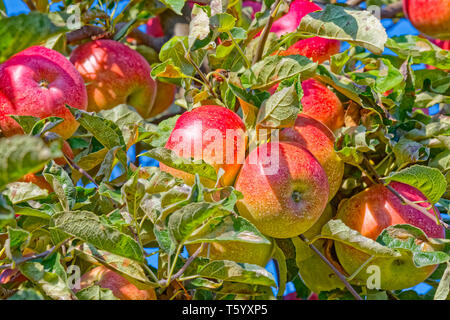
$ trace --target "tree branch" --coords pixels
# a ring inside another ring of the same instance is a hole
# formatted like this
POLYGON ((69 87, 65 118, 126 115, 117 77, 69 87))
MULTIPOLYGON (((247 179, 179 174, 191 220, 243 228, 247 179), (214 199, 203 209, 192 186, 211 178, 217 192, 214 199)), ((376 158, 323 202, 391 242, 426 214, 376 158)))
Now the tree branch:
POLYGON ((105 34, 107 32, 102 28, 97 26, 87 25, 86 25, 81 28, 77 30, 72 31, 66 34, 67 42, 69 44, 75 44, 80 42, 85 39, 87 39, 105 34))
POLYGON ((391 19, 396 17, 397 15, 398 14, 403 11, 403 6, 402 1, 398 1, 400 2, 393 3, 387 6, 381 10, 381 19, 391 19))
POLYGON ((298 237, 303 241, 324 261, 332 270, 344 284, 346 287, 356 300, 363 300, 359 294, 356 291, 347 280, 345 276, 323 255, 313 244, 309 243, 308 239, 302 234, 298 237))

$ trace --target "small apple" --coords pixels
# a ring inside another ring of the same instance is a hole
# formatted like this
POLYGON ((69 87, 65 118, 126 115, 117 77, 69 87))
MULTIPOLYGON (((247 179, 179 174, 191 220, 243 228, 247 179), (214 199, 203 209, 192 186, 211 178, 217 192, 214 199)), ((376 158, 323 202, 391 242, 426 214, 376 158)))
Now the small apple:
MULTIPOLYGON (((224 186, 232 185, 239 170, 245 158, 246 143, 245 126, 241 118, 235 113, 225 107, 214 105, 204 105, 184 113, 179 117, 173 130, 164 148, 172 150, 180 157, 188 158, 201 159, 215 168, 217 173, 221 167, 224 171, 219 183, 224 186)), ((193 185, 195 176, 169 167, 161 163, 160 168, 176 177, 182 178, 187 184, 193 185)), ((201 179, 203 183, 210 187, 214 186, 215 181, 201 179)))
POLYGON ((156 38, 165 36, 164 35, 164 33, 159 16, 155 16, 155 17, 149 19, 146 24, 146 33, 151 36, 156 38))
POLYGON ((124 277, 117 273, 103 266, 99 266, 90 270, 83 275, 80 280, 80 290, 93 285, 97 285, 102 288, 106 288, 111 290, 114 296, 121 300, 156 300, 156 294, 154 289, 141 290, 131 283, 124 277))
POLYGON ((148 115, 148 119, 156 116, 167 110, 173 103, 176 91, 176 86, 173 84, 160 81, 157 80, 157 88, 155 100, 153 106, 150 113, 148 115))
POLYGON ((68 60, 58 52, 41 46, 33 46, 15 55, 0 66, 0 123, 0 127, 5 137, 23 133, 22 129, 18 123, 7 115, 25 115, 43 118, 51 116, 62 117, 64 121, 51 130, 59 135, 64 139, 71 137, 79 125, 71 113, 65 106, 66 104, 79 109, 85 110, 87 106, 87 98, 86 89, 82 77, 68 60))
POLYGON ((127 104, 135 108, 142 117, 147 118, 151 112, 155 101, 157 86, 156 82, 150 76, 151 68, 147 61, 136 51, 121 43, 113 40, 97 40, 88 42, 77 47, 72 53, 70 59, 85 81, 88 95, 88 111, 97 111, 113 108, 120 104, 127 104))
POLYGON ((421 32, 433 38, 444 40, 450 39, 450 2, 447 0, 403 0, 403 10, 406 16, 415 28, 421 32))
POLYGON ((288 238, 297 236, 308 230, 320 217, 328 201, 329 193, 329 185, 325 171, 315 157, 305 148, 298 143, 290 142, 271 142, 259 146, 251 151, 240 171, 234 187, 243 194, 244 198, 238 201, 237 206, 240 215, 249 220, 265 235, 276 238, 288 238))
MULTIPOLYGON (((307 57, 318 63, 322 63, 327 60, 333 55, 338 53, 340 49, 340 42, 336 40, 328 39, 317 37, 313 37, 304 39, 297 42, 287 49, 286 51, 277 53, 280 55, 286 55, 299 54, 307 57)), ((321 10, 321 7, 314 3, 306 0, 294 0, 291 4, 288 13, 274 22, 270 30, 270 31, 275 33, 279 36, 295 31, 299 25, 304 16, 312 12, 321 10)))
POLYGON ((332 131, 322 123, 305 114, 299 114, 293 127, 285 128, 280 132, 280 140, 297 142, 310 151, 319 162, 327 175, 330 188, 329 196, 329 200, 332 199, 337 192, 341 184, 344 172, 344 163, 337 154, 334 149, 334 145, 335 137, 332 131))
MULTIPOLYGON (((443 226, 439 226, 436 222, 416 209, 404 204, 390 191, 384 185, 373 185, 341 203, 336 218, 341 220, 349 227, 357 231, 366 237, 375 240, 384 229, 390 226, 398 224, 410 224, 423 230, 428 237, 445 238, 445 230, 443 226)), ((367 273, 367 268, 373 265, 380 267, 380 288, 384 290, 397 290, 412 287, 422 282, 432 274, 437 266, 433 265, 418 268, 414 265, 410 256, 396 258, 375 258, 355 276, 355 280, 365 284, 371 273, 367 273)), ((369 259, 369 255, 345 244, 340 242, 335 242, 335 247, 338 259, 342 266, 349 274, 353 274, 363 263, 369 259)), ((403 196, 425 208, 431 207, 425 196, 417 189, 409 185, 397 182, 391 182, 390 186, 403 196)), ((431 246, 417 238, 416 243, 421 244, 424 251, 432 251, 431 246)), ((430 213, 434 215, 433 210, 429 209, 430 213)))

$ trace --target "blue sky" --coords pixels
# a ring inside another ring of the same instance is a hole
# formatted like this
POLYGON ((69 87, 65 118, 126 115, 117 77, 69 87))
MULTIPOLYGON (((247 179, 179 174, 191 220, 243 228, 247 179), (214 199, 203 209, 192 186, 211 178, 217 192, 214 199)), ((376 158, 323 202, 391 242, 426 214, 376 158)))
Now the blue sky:
MULTIPOLYGON (((393 26, 392 21, 388 20, 383 20, 382 22, 383 26, 387 29, 387 32, 390 37, 408 34, 418 35, 419 33, 410 23, 407 19, 401 19, 398 23, 393 26)), ((25 13, 29 11, 26 5, 20 0, 4 0, 6 8, 7 14, 10 16, 25 13)), ((427 292, 431 287, 422 283, 421 285, 415 287, 415 290, 420 294, 427 292)), ((141 162, 142 165, 156 165, 156 162, 149 158, 144 158, 141 162)), ((152 266, 157 267, 157 255, 153 255, 149 261, 152 266)), ((291 282, 287 287, 285 292, 286 294, 295 291, 295 290, 291 282)), ((270 262, 267 267, 270 272, 275 273, 273 263, 274 262, 270 262)), ((134 148, 131 148, 129 154, 130 158, 134 160, 134 148)), ((153 249, 148 249, 149 252, 153 251, 153 249)), ((183 253, 186 255, 186 252, 183 253)))

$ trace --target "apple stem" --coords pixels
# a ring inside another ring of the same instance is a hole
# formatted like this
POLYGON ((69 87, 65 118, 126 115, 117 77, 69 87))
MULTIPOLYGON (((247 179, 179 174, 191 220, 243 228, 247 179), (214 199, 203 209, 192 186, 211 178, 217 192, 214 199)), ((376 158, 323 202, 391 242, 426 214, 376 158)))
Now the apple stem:
POLYGON ((310 243, 306 237, 302 234, 301 235, 300 233, 299 238, 303 241, 327 264, 343 283, 356 300, 363 300, 362 298, 351 285, 343 274, 325 257, 314 245, 310 243))

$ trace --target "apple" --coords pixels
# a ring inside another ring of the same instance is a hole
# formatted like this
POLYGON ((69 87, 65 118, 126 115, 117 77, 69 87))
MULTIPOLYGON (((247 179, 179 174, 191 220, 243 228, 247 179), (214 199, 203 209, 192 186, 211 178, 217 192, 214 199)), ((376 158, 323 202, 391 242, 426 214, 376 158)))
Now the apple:
POLYGON ((88 42, 77 47, 72 53, 70 59, 85 81, 88 95, 88 111, 97 111, 113 108, 120 104, 127 104, 135 108, 142 117, 147 118, 151 112, 155 101, 157 86, 156 82, 150 76, 151 68, 147 61, 136 51, 121 43, 113 40, 97 40, 88 42))
POLYGON ((23 133, 22 129, 18 123, 7 115, 25 115, 43 118, 51 116, 62 117, 64 121, 51 130, 59 135, 64 139, 70 138, 80 125, 65 106, 66 104, 79 109, 86 110, 87 104, 87 93, 82 77, 68 60, 61 54, 56 51, 40 46, 33 46, 15 55, 0 66, 0 123, 0 127, 5 137, 23 133))
POLYGON ((256 13, 261 11, 262 5, 261 3, 253 1, 250 1, 246 0, 248 1, 243 1, 242 5, 243 9, 245 7, 250 7, 252 10, 251 19, 254 19, 256 13))
MULTIPOLYGON (((201 159, 215 168, 217 173, 220 169, 224 169, 224 173, 220 179, 220 185, 225 186, 232 185, 239 170, 245 158, 246 143, 245 126, 241 118, 234 112, 224 107, 215 105, 204 105, 184 113, 178 118, 174 128, 164 148, 172 150, 180 157, 188 158, 201 159)), ((186 183, 192 185, 194 182, 194 176, 190 174, 167 166, 161 163, 160 166, 161 170, 169 173, 176 177, 182 178, 186 183)), ((210 187, 215 186, 215 181, 202 179, 203 183, 210 187)))
MULTIPOLYGON (((286 55, 299 54, 307 57, 318 63, 322 63, 327 60, 333 55, 338 53, 340 49, 340 42, 336 40, 322 38, 320 37, 313 37, 304 39, 297 42, 290 47, 285 51, 277 53, 280 55, 286 55)), ((279 36, 295 31, 299 25, 304 16, 312 12, 321 10, 321 7, 314 3, 306 0, 294 0, 291 4, 288 13, 283 16, 274 22, 270 30, 270 31, 275 33, 279 36)))
MULTIPOLYGON (((384 229, 390 226, 398 224, 410 224, 423 230, 428 237, 437 238, 445 238, 445 230, 443 226, 439 226, 436 222, 416 209, 404 204, 390 191, 384 185, 373 185, 341 203, 336 218, 341 220, 349 227, 357 231, 366 237, 375 240, 384 229)), ((370 274, 366 269, 374 264, 380 268, 380 282, 382 290, 397 290, 412 287, 422 282, 432 274, 437 266, 433 265, 419 268, 415 267, 410 256, 398 258, 375 258, 355 276, 355 280, 365 284, 370 274)), ((349 274, 353 274, 369 257, 369 255, 345 244, 340 242, 335 242, 335 247, 338 259, 342 266, 349 274)), ((409 185, 397 182, 390 182, 391 186, 404 197, 426 208, 430 206, 425 196, 417 189, 409 185)), ((420 240, 415 242, 423 245, 423 251, 433 250, 430 245, 420 240)), ((434 214, 430 207, 430 213, 434 214)))
POLYGON ((433 38, 444 40, 450 39, 450 2, 447 0, 403 0, 403 12, 415 28, 421 32, 433 38))
POLYGON ((164 33, 159 16, 155 16, 155 17, 149 19, 146 24, 146 33, 151 36, 156 38, 165 36, 164 35, 164 33))
POLYGON ((293 127, 285 128, 280 132, 280 140, 297 142, 310 151, 319 162, 327 175, 330 188, 329 196, 329 200, 331 200, 337 192, 341 184, 344 172, 344 163, 337 154, 334 149, 335 136, 329 128, 319 121, 305 114, 299 114, 293 127))
MULTIPOLYGON (((450 40, 429 39, 428 39, 430 41, 434 44, 443 49, 449 51, 450 49, 450 40)), ((429 69, 437 69, 436 67, 429 65, 427 65, 426 68, 429 69)), ((446 72, 450 72, 450 70, 445 70, 446 72)))
POLYGON ((265 235, 275 238, 288 238, 297 236, 308 230, 320 217, 328 201, 329 193, 329 185, 325 171, 315 157, 305 148, 298 143, 290 142, 271 142, 261 145, 250 152, 243 165, 236 180, 235 187, 245 197, 237 202, 237 207, 240 215, 249 220, 265 235))
MULTIPOLYGON (((207 257, 213 260, 231 260, 240 263, 245 263, 254 264, 265 267, 272 257, 274 249, 274 244, 265 244, 236 241, 229 241, 225 242, 219 242, 205 243, 203 248, 199 255, 202 257, 207 257)), ((190 256, 199 248, 200 244, 189 244, 185 246, 190 256)))
POLYGON ((156 294, 154 289, 141 290, 131 283, 124 277, 117 273, 103 266, 99 266, 90 270, 83 275, 80 280, 80 290, 93 285, 97 285, 102 288, 106 288, 111 290, 114 296, 121 300, 156 300, 156 294))
POLYGON ((173 103, 176 91, 176 86, 173 84, 160 81, 157 80, 157 88, 155 100, 153 106, 150 113, 148 114, 147 118, 151 118, 156 116, 167 110, 173 103))

